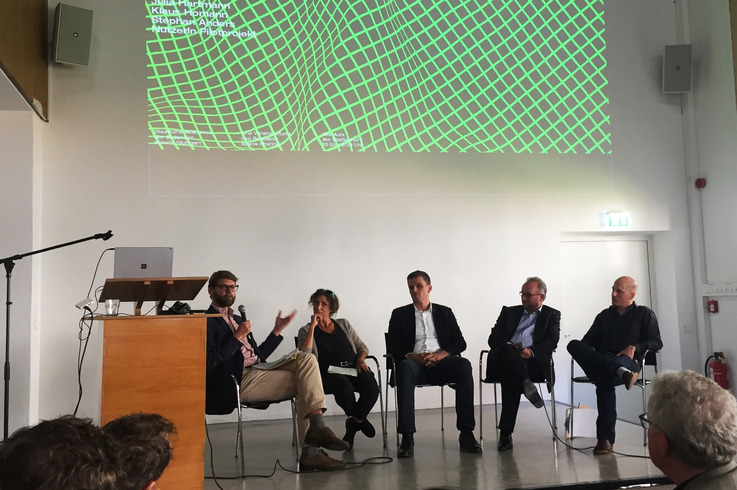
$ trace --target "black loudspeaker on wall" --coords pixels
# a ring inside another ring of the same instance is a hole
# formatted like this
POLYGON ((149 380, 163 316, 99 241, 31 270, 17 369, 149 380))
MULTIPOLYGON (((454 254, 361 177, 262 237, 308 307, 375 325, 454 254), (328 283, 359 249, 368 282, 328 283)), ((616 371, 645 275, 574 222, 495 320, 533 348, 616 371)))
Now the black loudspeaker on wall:
POLYGON ((689 43, 685 45, 665 45, 663 60, 662 89, 663 93, 677 93, 690 92, 692 87, 692 47, 689 43))
POLYGON ((85 66, 89 66, 89 59, 92 29, 93 11, 60 3, 56 6, 53 58, 55 62, 85 66))

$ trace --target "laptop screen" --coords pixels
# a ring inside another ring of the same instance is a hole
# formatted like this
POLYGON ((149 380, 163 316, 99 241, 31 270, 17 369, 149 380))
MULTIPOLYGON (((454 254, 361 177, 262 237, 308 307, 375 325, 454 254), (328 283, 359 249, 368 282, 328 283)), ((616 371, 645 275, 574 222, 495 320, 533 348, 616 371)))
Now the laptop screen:
POLYGON ((173 247, 116 247, 114 257, 114 265, 113 278, 139 278, 172 277, 173 265, 173 247))

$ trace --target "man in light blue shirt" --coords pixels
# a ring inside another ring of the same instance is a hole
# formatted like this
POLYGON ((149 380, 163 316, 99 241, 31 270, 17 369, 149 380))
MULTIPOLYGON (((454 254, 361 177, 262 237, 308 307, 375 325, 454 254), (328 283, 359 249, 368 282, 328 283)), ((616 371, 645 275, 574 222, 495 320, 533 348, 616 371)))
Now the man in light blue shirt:
POLYGON ((547 292, 547 287, 544 281, 538 277, 529 277, 521 287, 520 294, 522 305, 511 307, 503 307, 488 340, 491 349, 487 362, 487 379, 501 380, 502 390, 502 410, 499 423, 500 435, 498 451, 506 451, 513 448, 512 435, 515 426, 521 393, 537 408, 543 407, 543 401, 531 379, 544 379, 551 384, 554 375, 551 371, 550 360, 559 340, 560 330, 560 311, 543 305, 547 292))

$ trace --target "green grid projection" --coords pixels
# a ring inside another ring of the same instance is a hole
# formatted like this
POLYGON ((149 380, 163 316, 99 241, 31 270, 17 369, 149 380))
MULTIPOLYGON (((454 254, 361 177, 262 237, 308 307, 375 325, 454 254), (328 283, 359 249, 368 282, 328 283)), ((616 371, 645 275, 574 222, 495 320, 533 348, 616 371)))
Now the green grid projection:
POLYGON ((162 148, 218 148, 231 150, 508 152, 611 153, 610 118, 606 111, 603 0, 408 0, 404 2, 388 0, 223 0, 219 3, 181 2, 174 0, 149 1, 148 79, 150 142, 162 148))

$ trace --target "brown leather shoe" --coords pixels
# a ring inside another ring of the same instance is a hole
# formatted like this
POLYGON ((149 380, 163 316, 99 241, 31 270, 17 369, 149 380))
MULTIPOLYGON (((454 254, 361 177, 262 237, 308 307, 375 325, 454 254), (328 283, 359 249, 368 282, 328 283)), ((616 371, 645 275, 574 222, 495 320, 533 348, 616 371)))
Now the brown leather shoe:
POLYGON ((317 455, 310 457, 301 456, 299 461, 300 471, 331 471, 341 469, 345 467, 345 462, 341 460, 337 460, 327 455, 324 451, 320 450, 317 455))
POLYGON ((613 450, 613 445, 606 439, 598 440, 598 441, 593 451, 593 455, 603 455, 611 453, 613 450))
POLYGON ((622 375, 622 379, 624 380, 624 385, 627 390, 630 390, 634 385, 638 378, 638 373, 629 371, 625 371, 622 375))
POLYGON ((305 437, 305 443, 310 446, 315 447, 322 447, 330 450, 339 451, 345 451, 350 449, 349 443, 338 438, 329 427, 324 427, 317 429, 309 428, 305 437))

